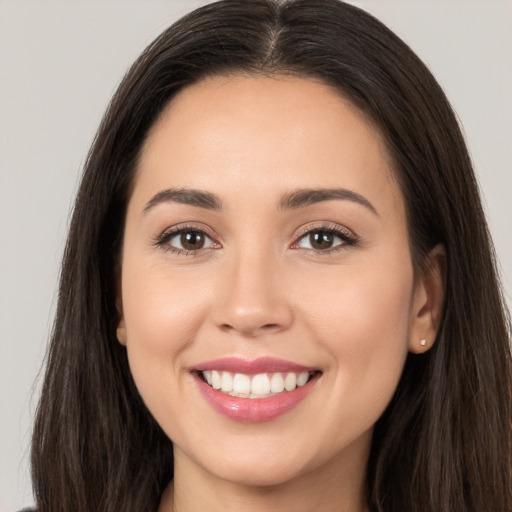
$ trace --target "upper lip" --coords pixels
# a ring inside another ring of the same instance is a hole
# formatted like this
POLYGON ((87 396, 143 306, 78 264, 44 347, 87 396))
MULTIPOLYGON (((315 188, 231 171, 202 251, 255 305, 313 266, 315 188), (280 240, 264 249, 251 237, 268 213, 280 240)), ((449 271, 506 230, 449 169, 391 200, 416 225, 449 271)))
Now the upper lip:
POLYGON ((263 357, 251 360, 240 357, 226 357, 200 363, 191 368, 192 370, 199 371, 218 370, 251 375, 253 374, 277 372, 296 372, 298 373, 316 371, 317 369, 281 359, 269 357, 263 357))

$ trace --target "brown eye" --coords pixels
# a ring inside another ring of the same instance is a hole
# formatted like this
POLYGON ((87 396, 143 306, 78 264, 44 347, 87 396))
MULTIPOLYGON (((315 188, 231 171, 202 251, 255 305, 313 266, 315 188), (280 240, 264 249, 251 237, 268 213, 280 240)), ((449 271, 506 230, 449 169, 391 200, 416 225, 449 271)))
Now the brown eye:
POLYGON ((203 248, 205 244, 205 236, 203 233, 191 231, 181 233, 180 238, 180 242, 183 249, 188 250, 197 250, 203 248))
POLYGON ((158 240, 158 245, 173 252, 178 252, 188 253, 210 248, 216 248, 219 246, 213 240, 202 231, 193 229, 182 229, 164 235, 158 240))
POLYGON ((355 245, 356 240, 340 228, 338 229, 314 229, 304 233, 294 245, 295 248, 313 250, 313 251, 329 253, 331 251, 341 248, 346 245, 355 245))
POLYGON ((311 233, 307 236, 309 236, 309 242, 312 248, 316 250, 322 250, 329 249, 333 246, 334 236, 330 233, 322 231, 317 232, 311 233))

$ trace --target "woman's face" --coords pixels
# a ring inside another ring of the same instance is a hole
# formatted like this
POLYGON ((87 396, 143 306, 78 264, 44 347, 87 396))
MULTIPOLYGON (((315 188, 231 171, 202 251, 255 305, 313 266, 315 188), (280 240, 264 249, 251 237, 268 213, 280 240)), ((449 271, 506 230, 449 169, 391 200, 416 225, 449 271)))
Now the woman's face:
POLYGON ((147 136, 127 211, 119 297, 123 309, 117 336, 126 347, 133 378, 149 410, 174 444, 176 466, 238 483, 265 485, 284 482, 300 475, 329 468, 338 473, 343 467, 364 471, 373 427, 394 393, 409 349, 419 350, 425 295, 422 285, 414 286, 404 203, 378 131, 352 105, 324 83, 295 77, 260 77, 235 76, 210 78, 183 90, 172 101, 147 136))

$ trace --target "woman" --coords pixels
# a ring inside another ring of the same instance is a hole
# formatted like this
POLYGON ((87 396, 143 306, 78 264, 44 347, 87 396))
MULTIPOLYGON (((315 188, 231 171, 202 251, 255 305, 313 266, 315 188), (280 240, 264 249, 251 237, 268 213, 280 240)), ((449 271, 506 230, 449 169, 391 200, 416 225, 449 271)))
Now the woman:
POLYGON ((205 6, 182 19, 152 43, 128 73, 110 105, 90 153, 76 203, 63 266, 57 315, 33 442, 33 479, 39 510, 241 510, 460 511, 509 510, 511 499, 511 382, 509 334, 487 230, 469 157, 452 110, 434 78, 404 43, 366 13, 336 0, 300 0, 291 2, 227 1, 205 6))

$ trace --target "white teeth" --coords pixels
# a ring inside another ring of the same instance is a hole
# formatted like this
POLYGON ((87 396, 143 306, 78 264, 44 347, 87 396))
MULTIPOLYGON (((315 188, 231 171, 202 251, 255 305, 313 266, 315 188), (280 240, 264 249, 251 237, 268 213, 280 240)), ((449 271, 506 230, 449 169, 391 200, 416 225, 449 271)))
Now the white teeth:
POLYGON ((284 381, 284 386, 287 391, 291 391, 295 389, 297 384, 297 375, 294 373, 288 373, 285 378, 284 381))
POLYGON ((270 389, 272 393, 280 393, 284 391, 284 380, 281 374, 282 373, 274 373, 270 381, 270 389))
POLYGON ((220 389, 221 387, 221 378, 220 374, 216 371, 212 371, 211 378, 212 380, 212 384, 211 384, 214 389, 220 389))
POLYGON ((309 374, 308 372, 304 372, 300 374, 299 374, 297 378, 297 386, 300 387, 306 384, 309 378, 309 374))
POLYGON ((256 395, 264 395, 270 393, 271 388, 270 384, 270 380, 267 374, 258 374, 253 377, 251 385, 251 392, 256 395))
POLYGON ((233 378, 231 373, 229 372, 224 372, 222 373, 221 382, 221 390, 224 392, 229 392, 233 390, 233 378))
POLYGON ((237 373, 233 379, 233 392, 238 393, 249 394, 251 387, 251 381, 249 376, 243 374, 237 373))
POLYGON ((252 376, 239 373, 234 374, 226 371, 213 371, 202 371, 203 378, 209 385, 215 389, 232 396, 247 398, 262 398, 287 391, 292 391, 298 387, 304 386, 308 382, 311 375, 309 372, 303 372, 299 374, 292 372, 283 373, 279 372, 271 373, 263 373, 252 376))

